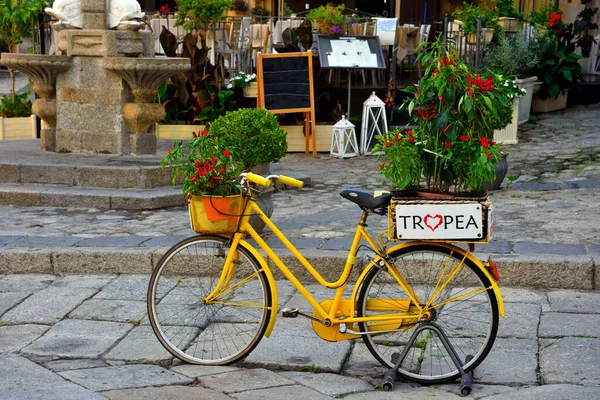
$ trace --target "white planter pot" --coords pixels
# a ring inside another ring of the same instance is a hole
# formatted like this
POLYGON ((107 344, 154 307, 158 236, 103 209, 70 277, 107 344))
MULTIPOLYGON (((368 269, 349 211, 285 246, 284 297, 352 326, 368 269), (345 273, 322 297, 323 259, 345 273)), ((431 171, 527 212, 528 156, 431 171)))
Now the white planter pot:
POLYGON ((525 123, 529 120, 530 114, 532 101, 534 89, 534 84, 538 78, 534 76, 528 78, 520 79, 516 79, 516 84, 522 89, 526 90, 526 95, 519 98, 518 125, 525 123))
POLYGON ((533 112, 540 113, 550 112, 560 110, 566 108, 568 95, 568 90, 562 90, 559 94, 557 98, 549 97, 541 100, 536 94, 533 98, 532 104, 532 108, 533 112))
POLYGON ((493 136, 494 141, 498 142, 502 142, 504 144, 518 144, 517 132, 518 134, 518 120, 519 106, 520 98, 516 96, 513 100, 513 107, 512 122, 503 129, 499 130, 495 130, 493 136))

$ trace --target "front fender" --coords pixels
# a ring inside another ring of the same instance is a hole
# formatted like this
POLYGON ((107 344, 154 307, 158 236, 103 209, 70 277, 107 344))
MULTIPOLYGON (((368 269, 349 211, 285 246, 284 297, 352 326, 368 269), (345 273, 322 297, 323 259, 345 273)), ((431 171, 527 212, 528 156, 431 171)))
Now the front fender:
MULTIPOLYGON (((434 245, 447 248, 467 258, 482 271, 483 274, 488 278, 491 283, 492 287, 497 299, 500 317, 504 317, 504 305, 502 295, 499 287, 496 281, 481 261, 470 253, 468 253, 463 249, 449 243, 441 242, 436 242, 434 245)), ((358 291, 370 268, 367 267, 363 270, 356 283, 353 293, 353 297, 355 300, 358 296, 358 291)), ((388 249, 388 253, 401 249, 424 244, 424 242, 407 242, 405 243, 401 243, 388 249)), ((373 262, 378 262, 381 257, 377 257, 373 262)))
POLYGON ((257 260, 261 265, 262 269, 267 277, 268 284, 270 288, 272 300, 272 306, 270 319, 265 334, 266 337, 270 337, 271 332, 275 324, 277 318, 278 310, 278 296, 277 289, 273 275, 266 261, 258 251, 258 250, 251 245, 245 240, 241 240, 240 245, 251 253, 257 260))

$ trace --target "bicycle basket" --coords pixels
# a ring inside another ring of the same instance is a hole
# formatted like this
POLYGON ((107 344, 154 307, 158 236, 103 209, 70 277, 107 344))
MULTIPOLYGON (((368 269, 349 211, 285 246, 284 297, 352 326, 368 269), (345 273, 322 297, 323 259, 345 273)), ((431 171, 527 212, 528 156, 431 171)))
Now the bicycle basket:
POLYGON ((211 196, 195 195, 190 199, 189 208, 189 213, 191 226, 194 231, 198 233, 231 233, 237 230, 238 224, 246 204, 246 200, 242 195, 226 196, 211 196))

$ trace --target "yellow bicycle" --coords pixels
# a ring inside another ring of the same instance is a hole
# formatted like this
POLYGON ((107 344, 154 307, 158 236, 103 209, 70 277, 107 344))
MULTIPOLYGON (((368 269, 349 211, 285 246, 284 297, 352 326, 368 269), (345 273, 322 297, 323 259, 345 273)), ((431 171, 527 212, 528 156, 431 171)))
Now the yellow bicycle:
POLYGON ((251 237, 289 281, 307 300, 314 309, 310 314, 293 309, 281 310, 284 317, 304 316, 310 319, 315 332, 327 341, 362 339, 373 356, 390 371, 383 387, 389 389, 397 373, 412 381, 424 384, 436 384, 462 377, 466 393, 470 392, 469 372, 482 362, 492 347, 497 333, 499 316, 504 314, 503 300, 495 277, 496 272, 494 264, 481 262, 470 251, 446 242, 419 241, 384 243, 381 235, 374 240, 366 230, 368 216, 372 213, 386 214, 392 197, 388 193, 378 196, 359 190, 344 190, 340 194, 363 209, 341 277, 335 282, 326 281, 255 203, 253 186, 269 187, 275 180, 292 187, 302 187, 303 182, 284 176, 261 176, 249 173, 243 178, 246 204, 236 229, 233 233, 190 237, 173 246, 161 259, 151 275, 147 300, 150 322, 159 340, 170 353, 188 363, 207 365, 225 365, 241 360, 255 348, 263 336, 269 336, 274 326, 279 308, 276 284, 270 266, 258 250, 245 239, 251 237), (251 214, 256 214, 322 286, 336 290, 332 298, 319 303, 249 223, 251 214), (371 259, 352 286, 348 282, 360 247, 366 247, 373 253, 371 259), (346 287, 351 288, 351 297, 343 297, 346 287))

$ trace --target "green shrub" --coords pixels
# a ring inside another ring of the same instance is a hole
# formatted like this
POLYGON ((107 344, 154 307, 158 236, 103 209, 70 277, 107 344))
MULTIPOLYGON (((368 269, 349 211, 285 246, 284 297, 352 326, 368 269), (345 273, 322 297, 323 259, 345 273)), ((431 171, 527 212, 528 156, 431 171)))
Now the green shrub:
POLYGON ((18 117, 29 117, 32 113, 32 104, 30 100, 28 100, 28 93, 26 92, 19 95, 15 95, 15 99, 13 103, 12 96, 3 97, 0 102, 0 116, 5 118, 18 117))
POLYGON ((242 108, 235 111, 228 112, 214 121, 210 126, 210 134, 219 138, 220 143, 229 148, 236 157, 243 165, 244 171, 249 171, 259 164, 265 163, 276 162, 285 156, 287 148, 286 132, 280 128, 277 117, 265 109, 242 108))

